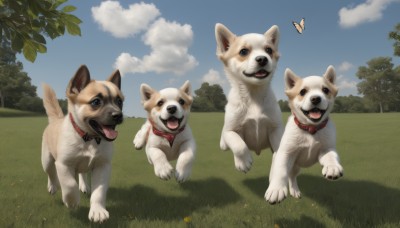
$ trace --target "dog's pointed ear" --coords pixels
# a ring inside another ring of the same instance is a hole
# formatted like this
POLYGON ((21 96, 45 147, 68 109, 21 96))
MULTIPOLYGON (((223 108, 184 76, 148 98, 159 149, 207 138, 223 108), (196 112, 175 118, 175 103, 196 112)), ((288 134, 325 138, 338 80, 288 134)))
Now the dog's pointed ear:
POLYGON ((323 77, 332 84, 334 85, 336 81, 336 75, 334 67, 331 64, 327 69, 323 77))
POLYGON ((112 82, 114 84, 119 88, 117 89, 121 89, 121 75, 119 70, 118 69, 116 70, 111 74, 107 80, 108 81, 112 82))
POLYGON ((280 35, 279 28, 277 25, 273 25, 271 28, 264 33, 264 36, 276 46, 274 47, 278 47, 280 35))
POLYGON ((68 97, 79 94, 90 82, 91 80, 89 71, 86 65, 83 65, 79 67, 79 68, 72 79, 70 80, 69 85, 67 89, 67 97, 68 97))
POLYGON ((141 84, 140 89, 141 96, 142 100, 142 102, 145 102, 151 99, 152 96, 156 91, 149 86, 150 85, 145 84, 141 84))
POLYGON ((220 57, 229 49, 230 45, 234 40, 236 37, 236 35, 232 33, 229 29, 222 24, 218 23, 215 26, 215 33, 217 45, 217 56, 220 57))
POLYGON ((186 95, 191 96, 192 93, 191 88, 190 82, 187 80, 180 88, 180 90, 184 92, 186 95))
POLYGON ((284 74, 285 84, 285 88, 287 91, 293 88, 296 84, 301 78, 294 73, 293 71, 288 68, 287 67, 284 74))

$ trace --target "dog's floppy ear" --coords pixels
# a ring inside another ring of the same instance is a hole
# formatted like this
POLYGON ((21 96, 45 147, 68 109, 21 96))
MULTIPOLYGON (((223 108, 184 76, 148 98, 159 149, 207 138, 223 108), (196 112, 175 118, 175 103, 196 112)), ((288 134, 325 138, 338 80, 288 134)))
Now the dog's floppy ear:
POLYGON ((70 80, 69 85, 67 89, 67 96, 70 97, 78 94, 89 84, 91 80, 89 71, 86 65, 81 65, 79 69, 77 71, 72 79, 70 80))
POLYGON ((280 28, 276 25, 273 25, 269 30, 264 33, 264 35, 267 39, 268 40, 272 42, 276 47, 278 47, 280 34, 279 29, 280 28))
POLYGON ((141 84, 140 89, 141 96, 142 100, 142 102, 145 102, 151 99, 152 96, 156 91, 149 86, 150 85, 145 84, 141 84))
POLYGON ((301 78, 299 77, 292 71, 288 68, 287 67, 284 74, 285 86, 286 91, 287 91, 293 88, 296 84, 296 82, 300 80, 301 78))
POLYGON ((335 84, 336 79, 336 75, 334 67, 331 64, 327 69, 323 77, 332 84, 335 84))
POLYGON ((235 39, 236 35, 232 33, 229 29, 222 24, 218 23, 215 26, 215 33, 217 45, 217 56, 219 57, 223 55, 229 49, 230 45, 233 41, 235 39))
POLYGON ((118 69, 116 70, 111 74, 107 80, 108 81, 112 82, 114 84, 119 88, 117 89, 121 89, 121 77, 120 72, 118 69))

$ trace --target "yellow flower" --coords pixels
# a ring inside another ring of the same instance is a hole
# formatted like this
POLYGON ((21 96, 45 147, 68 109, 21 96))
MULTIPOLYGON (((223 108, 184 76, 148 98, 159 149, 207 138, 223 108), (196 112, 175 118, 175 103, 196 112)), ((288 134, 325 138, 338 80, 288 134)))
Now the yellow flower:
POLYGON ((183 217, 185 218, 183 219, 185 223, 190 223, 192 220, 193 219, 189 216, 185 216, 187 217, 183 217))

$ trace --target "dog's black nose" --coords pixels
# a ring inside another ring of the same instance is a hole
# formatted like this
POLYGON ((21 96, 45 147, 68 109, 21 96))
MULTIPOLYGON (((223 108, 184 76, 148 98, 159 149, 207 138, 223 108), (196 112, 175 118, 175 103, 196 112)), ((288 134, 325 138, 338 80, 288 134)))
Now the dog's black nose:
POLYGON ((268 60, 266 56, 257 56, 255 59, 259 66, 263 67, 264 66, 268 63, 268 60))
POLYGON ((321 101, 321 97, 317 96, 314 96, 310 98, 312 104, 315 105, 319 104, 321 101))
POLYGON ((174 105, 169 105, 171 106, 167 106, 167 109, 168 113, 173 114, 177 111, 177 107, 174 105))
POLYGON ((113 114, 112 112, 112 117, 114 121, 118 124, 122 123, 123 119, 123 116, 121 112, 114 112, 113 114))

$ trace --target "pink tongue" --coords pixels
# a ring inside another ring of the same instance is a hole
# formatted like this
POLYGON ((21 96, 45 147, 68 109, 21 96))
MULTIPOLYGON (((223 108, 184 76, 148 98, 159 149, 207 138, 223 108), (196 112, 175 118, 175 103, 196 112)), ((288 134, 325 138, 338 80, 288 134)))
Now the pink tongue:
POLYGON ((264 71, 259 71, 257 72, 256 72, 255 76, 258 77, 264 77, 267 73, 264 71))
POLYGON ((103 126, 103 131, 105 135, 108 139, 115 139, 118 135, 118 131, 115 131, 114 129, 106 127, 107 126, 103 126))
POLYGON ((310 111, 309 116, 313 119, 319 119, 321 116, 321 112, 316 111, 318 112, 314 112, 310 111))
POLYGON ((168 128, 173 130, 178 128, 179 127, 179 123, 177 119, 169 119, 171 120, 167 120, 167 126, 168 128))

